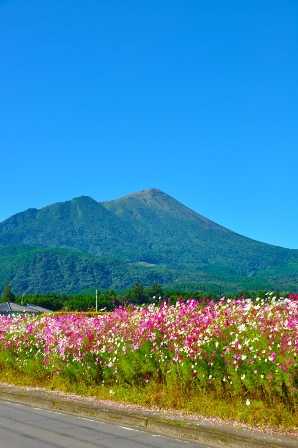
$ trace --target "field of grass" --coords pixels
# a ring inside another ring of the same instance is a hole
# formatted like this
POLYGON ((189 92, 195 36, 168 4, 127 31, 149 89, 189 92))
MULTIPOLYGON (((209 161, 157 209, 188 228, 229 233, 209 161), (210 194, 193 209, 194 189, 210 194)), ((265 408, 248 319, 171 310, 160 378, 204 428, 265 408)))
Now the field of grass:
POLYGON ((82 314, 64 314, 37 316, 11 317, 0 316, 0 380, 17 384, 36 385, 89 395, 152 406, 180 409, 193 413, 239 420, 256 425, 269 425, 273 427, 298 427, 297 395, 298 383, 297 365, 298 343, 298 296, 293 294, 287 298, 279 300, 272 297, 265 301, 240 298, 233 300, 223 298, 219 302, 187 300, 171 304, 166 301, 157 306, 119 308, 108 314, 93 316, 82 314))

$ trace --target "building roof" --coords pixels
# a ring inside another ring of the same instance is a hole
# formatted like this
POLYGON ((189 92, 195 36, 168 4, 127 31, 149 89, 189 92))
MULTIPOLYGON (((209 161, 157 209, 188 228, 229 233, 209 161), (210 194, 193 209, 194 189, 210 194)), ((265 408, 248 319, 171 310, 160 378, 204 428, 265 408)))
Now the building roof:
POLYGON ((28 313, 32 314, 47 313, 52 312, 51 310, 41 307, 33 305, 22 305, 16 304, 12 302, 3 302, 5 303, 0 303, 0 314, 7 313, 11 314, 12 313, 28 313))

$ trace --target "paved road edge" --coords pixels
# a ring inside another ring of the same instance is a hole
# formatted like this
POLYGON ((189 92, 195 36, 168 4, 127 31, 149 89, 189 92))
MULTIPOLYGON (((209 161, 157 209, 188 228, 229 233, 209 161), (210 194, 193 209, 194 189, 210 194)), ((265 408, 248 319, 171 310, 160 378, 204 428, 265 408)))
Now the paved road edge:
POLYGON ((46 398, 35 397, 25 392, 14 392, 4 391, 0 389, 0 400, 4 401, 32 406, 43 409, 61 412, 74 415, 82 416, 115 424, 132 426, 173 437, 175 437, 208 445, 212 445, 212 447, 247 448, 257 447, 258 448, 293 448, 297 447, 297 440, 271 442, 261 441, 251 437, 245 437, 224 433, 217 430, 212 430, 170 421, 141 416, 134 414, 130 414, 103 409, 89 405, 85 405, 46 398))

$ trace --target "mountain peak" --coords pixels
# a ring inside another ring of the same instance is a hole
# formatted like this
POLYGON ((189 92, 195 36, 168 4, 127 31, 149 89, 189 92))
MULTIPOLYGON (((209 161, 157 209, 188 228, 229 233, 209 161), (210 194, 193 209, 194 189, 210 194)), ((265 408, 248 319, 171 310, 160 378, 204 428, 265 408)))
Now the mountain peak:
MULTIPOLYGON (((80 289, 81 279, 83 275, 89 286, 128 285, 130 281, 141 281, 145 266, 150 266, 145 282, 176 284, 177 280, 211 283, 212 272, 221 272, 216 281, 220 284, 231 284, 236 281, 228 273, 240 274, 237 281, 244 285, 244 276, 255 278, 268 269, 268 276, 281 272, 289 273, 292 283, 283 283, 277 282, 275 288, 294 289, 293 278, 298 278, 298 251, 279 248, 251 240, 228 230, 200 215, 157 188, 148 188, 109 202, 98 202, 88 196, 77 197, 69 201, 53 204, 40 209, 29 209, 10 218, 0 224, 0 246, 10 247, 17 245, 20 253, 28 252, 26 269, 18 265, 24 276, 23 282, 19 289, 26 290, 29 279, 34 288, 46 288, 53 291, 64 267, 71 265, 68 254, 58 262, 48 251, 53 248, 82 252, 109 259, 117 259, 129 264, 119 268, 113 263, 108 271, 98 259, 92 261, 92 267, 87 267, 86 254, 76 255, 81 261, 73 261, 76 268, 71 271, 66 270, 65 278, 60 281, 62 285, 75 291, 80 289), (35 262, 27 250, 30 246, 38 249, 35 262), (133 264, 141 265, 143 269, 133 270, 133 264), (42 271, 42 275, 33 269, 38 265, 42 271), (151 272, 153 264, 157 270, 151 272)), ((0 249, 0 278, 11 278, 11 268, 4 253, 2 263, 0 249)), ((15 269, 15 284, 19 284, 19 272, 15 269)), ((11 256, 17 259, 13 247, 11 256)))
POLYGON ((165 193, 160 190, 156 188, 147 188, 149 189, 141 190, 138 192, 133 193, 132 195, 145 195, 143 196, 151 195, 149 196, 156 195, 166 195, 166 193, 165 193))
POLYGON ((76 197, 72 199, 68 202, 75 203, 87 203, 85 204, 92 203, 99 203, 96 200, 89 196, 83 195, 82 196, 76 197))
MULTIPOLYGON (((139 192, 134 192, 119 198, 115 200, 123 200, 129 198, 146 199, 156 197, 160 197, 164 196, 165 197, 169 197, 167 194, 156 188, 148 188, 148 189, 137 191, 139 192)), ((113 201, 109 201, 107 202, 111 202, 113 201)))

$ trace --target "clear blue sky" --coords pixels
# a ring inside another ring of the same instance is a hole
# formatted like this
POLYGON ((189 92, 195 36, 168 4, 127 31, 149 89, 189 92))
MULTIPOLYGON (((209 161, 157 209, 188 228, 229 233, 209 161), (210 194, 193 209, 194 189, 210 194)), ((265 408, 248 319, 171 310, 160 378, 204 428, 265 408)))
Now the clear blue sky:
POLYGON ((292 248, 298 248, 298 172, 298 0, 73 0, 0 0, 0 114, 1 196, 0 221, 31 207, 38 208, 86 194, 99 201, 115 199, 133 192, 152 187, 159 188, 197 212, 230 229, 257 240, 292 248))

